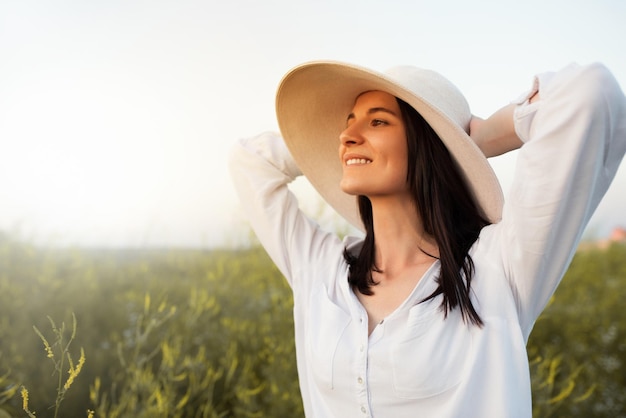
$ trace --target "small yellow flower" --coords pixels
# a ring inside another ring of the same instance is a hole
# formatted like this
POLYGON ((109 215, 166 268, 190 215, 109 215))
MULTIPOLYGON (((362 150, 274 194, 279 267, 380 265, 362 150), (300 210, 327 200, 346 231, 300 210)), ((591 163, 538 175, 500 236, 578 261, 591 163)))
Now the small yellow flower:
POLYGON ((98 404, 98 399, 100 390, 101 382, 100 378, 96 376, 93 386, 90 386, 90 393, 89 397, 92 403, 94 404, 98 404))
POLYGON ((21 394, 23 401, 23 409, 27 414, 30 418, 36 418, 35 413, 29 410, 29 403, 28 405, 29 397, 28 391, 23 385, 21 389, 21 394))
POLYGON ((28 407, 29 395, 28 390, 23 386, 22 385, 21 394, 23 401, 23 409, 24 411, 28 411, 28 407))
POLYGON ((37 327, 33 326, 33 327, 35 331, 42 341, 48 358, 54 358, 54 354, 52 349, 47 340, 43 335, 38 329, 37 327))
POLYGON ((70 365, 70 369, 68 370, 69 376, 64 386, 64 390, 68 390, 75 379, 79 374, 85 362, 85 354, 83 349, 81 346, 81 355, 79 359, 78 363, 75 368, 68 354, 68 358, 70 365))

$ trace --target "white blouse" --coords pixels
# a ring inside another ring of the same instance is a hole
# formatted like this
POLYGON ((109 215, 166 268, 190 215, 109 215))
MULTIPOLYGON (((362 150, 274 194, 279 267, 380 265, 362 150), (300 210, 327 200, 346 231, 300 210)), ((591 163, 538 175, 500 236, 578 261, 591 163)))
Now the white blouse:
POLYGON ((573 64, 558 72, 537 75, 532 89, 520 98, 514 115, 517 134, 525 143, 519 152, 514 183, 505 204, 501 222, 484 228, 471 250, 476 272, 472 283, 472 301, 485 325, 481 328, 464 323, 457 308, 444 320, 440 307, 441 297, 419 303, 435 289, 440 264, 434 263, 415 288, 410 296, 368 336, 367 314, 347 282, 348 268, 342 254, 345 247, 356 250, 362 241, 356 237, 341 239, 323 230, 299 210, 298 203, 286 185, 301 174, 279 135, 270 132, 239 142, 231 154, 231 173, 246 213, 260 241, 293 288, 297 365, 305 412, 308 417, 438 417, 525 417, 532 417, 529 368, 525 346, 534 323, 558 285, 574 253, 585 226, 613 178, 626 149, 626 100, 617 82, 603 65, 580 66, 573 64), (542 99, 530 105, 527 99, 538 90, 542 99))

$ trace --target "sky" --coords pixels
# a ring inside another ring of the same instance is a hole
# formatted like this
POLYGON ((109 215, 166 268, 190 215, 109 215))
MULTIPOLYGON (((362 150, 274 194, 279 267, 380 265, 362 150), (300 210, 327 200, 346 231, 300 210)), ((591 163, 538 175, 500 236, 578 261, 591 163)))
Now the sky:
MULTIPOLYGON (((485 118, 527 89, 536 73, 558 69, 573 61, 583 64, 600 60, 612 70, 622 87, 626 88, 626 57, 624 51, 626 2, 618 0, 439 1, 323 0, 136 1, 132 0, 7 0, 0 2, 0 231, 45 245, 127 247, 208 247, 237 245, 250 237, 227 171, 228 153, 235 140, 277 128, 273 100, 280 78, 291 68, 305 61, 325 59, 340 60, 380 70, 403 63, 436 70, 454 82, 466 96, 474 114, 485 118)), ((616 225, 626 225, 626 163, 622 164, 611 188, 589 224, 587 235, 603 237, 616 225)), ((303 179, 294 186, 307 212, 321 214, 324 222, 336 220, 303 179)), ((515 158, 515 153, 491 160, 505 192, 511 181, 515 158)))

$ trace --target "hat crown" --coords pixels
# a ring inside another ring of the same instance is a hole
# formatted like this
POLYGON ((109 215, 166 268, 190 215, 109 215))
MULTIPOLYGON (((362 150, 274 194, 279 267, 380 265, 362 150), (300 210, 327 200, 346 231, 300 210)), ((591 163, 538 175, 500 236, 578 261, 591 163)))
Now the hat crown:
POLYGON ((469 133, 469 123, 471 119, 471 113, 469 105, 461 91, 451 82, 440 74, 431 70, 405 65, 392 67, 384 73, 390 80, 421 98, 426 104, 444 114, 453 122, 460 126, 464 130, 469 133))

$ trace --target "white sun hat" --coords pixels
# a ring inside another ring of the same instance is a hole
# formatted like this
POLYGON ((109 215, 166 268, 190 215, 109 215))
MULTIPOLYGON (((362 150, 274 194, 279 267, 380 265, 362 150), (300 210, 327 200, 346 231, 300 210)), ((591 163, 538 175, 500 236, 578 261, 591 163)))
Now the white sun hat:
POLYGON ((314 61, 295 67, 284 76, 278 88, 276 99, 276 109, 279 126, 283 138, 300 169, 314 187, 331 206, 350 223, 363 230, 356 198, 341 191, 342 166, 338 155, 339 135, 345 128, 346 118, 351 111, 357 97, 363 92, 377 90, 386 92, 408 103, 424 118, 439 136, 460 168, 474 198, 483 214, 490 222, 495 223, 501 220, 503 196, 500 184, 489 162, 468 134, 471 115, 467 101, 455 85, 434 71, 408 66, 395 67, 383 73, 350 64, 331 61, 314 61))

